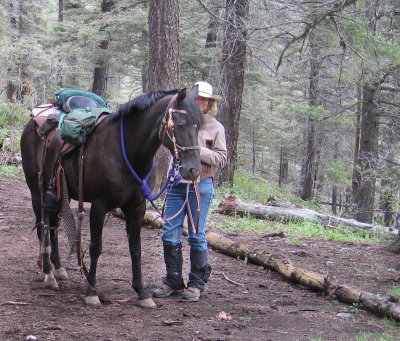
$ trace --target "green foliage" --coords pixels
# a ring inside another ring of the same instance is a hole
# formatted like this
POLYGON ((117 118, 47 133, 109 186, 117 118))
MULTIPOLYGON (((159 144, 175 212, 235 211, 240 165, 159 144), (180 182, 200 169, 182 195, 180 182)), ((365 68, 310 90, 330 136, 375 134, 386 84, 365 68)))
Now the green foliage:
POLYGON ((24 178, 24 174, 22 168, 22 166, 17 166, 11 165, 9 166, 0 164, 0 181, 1 179, 1 175, 9 177, 16 178, 23 180, 24 178))
POLYGON ((380 332, 362 332, 358 335, 356 340, 359 341, 398 341, 399 339, 400 332, 400 328, 397 322, 390 318, 384 317, 383 316, 382 321, 386 329, 384 333, 380 332))
POLYGON ((338 159, 332 161, 331 166, 326 168, 326 173, 329 179, 338 184, 342 184, 350 186, 351 185, 352 175, 352 171, 350 166, 349 168, 350 161, 346 161, 338 159))
POLYGON ((296 116, 300 119, 312 119, 316 120, 320 119, 325 118, 332 115, 330 111, 321 106, 311 106, 305 103, 293 104, 285 104, 281 106, 280 111, 292 114, 296 116))
POLYGON ((343 227, 329 228, 325 226, 311 223, 307 221, 297 222, 288 222, 288 223, 272 221, 262 220, 248 216, 244 217, 237 216, 228 216, 223 218, 223 221, 210 221, 209 223, 210 227, 220 229, 226 231, 251 232, 273 233, 274 232, 286 232, 289 236, 289 240, 292 244, 297 245, 301 244, 301 239, 308 238, 312 238, 330 241, 339 241, 356 242, 371 243, 382 242, 381 236, 360 232, 354 232, 352 229, 343 227))
POLYGON ((251 317, 247 316, 241 316, 237 319, 241 322, 246 323, 250 323, 251 321, 251 317))
POLYGON ((5 16, 3 11, 1 7, 0 9, 0 43, 2 42, 4 33, 5 33, 5 16))
MULTIPOLYGON (((1 149, 0 158, 0 166, 4 160, 19 153, 20 147, 20 138, 22 130, 29 118, 29 110, 23 105, 16 103, 0 103, 0 144, 4 145, 1 149)), ((21 169, 17 167, 12 166, 0 168, 0 173, 10 174, 16 176, 20 173, 21 169)))
MULTIPOLYGON (((7 137, 14 139, 18 139, 17 143, 19 143, 18 135, 19 137, 22 129, 28 120, 29 116, 29 110, 24 106, 18 103, 4 103, 0 102, 0 141, 7 137)), ((15 141, 12 142, 15 144, 15 141)))
POLYGON ((217 198, 215 201, 220 201, 226 194, 230 193, 238 195, 243 201, 251 203, 265 203, 269 197, 273 195, 278 196, 285 196, 287 199, 298 203, 303 201, 294 195, 289 192, 285 191, 276 184, 267 182, 253 175, 240 172, 236 172, 234 176, 234 183, 232 188, 223 186, 219 187, 216 194, 217 198))
POLYGON ((400 286, 396 285, 386 293, 388 294, 386 295, 396 296, 400 296, 400 286))
POLYGON ((342 241, 357 242, 361 241, 367 243, 378 242, 382 240, 379 237, 369 234, 361 232, 356 232, 352 229, 343 227, 337 227, 333 229, 325 226, 321 225, 314 224, 307 221, 300 222, 290 222, 286 224, 281 224, 279 231, 283 229, 291 235, 296 236, 300 238, 314 238, 331 241, 342 241))

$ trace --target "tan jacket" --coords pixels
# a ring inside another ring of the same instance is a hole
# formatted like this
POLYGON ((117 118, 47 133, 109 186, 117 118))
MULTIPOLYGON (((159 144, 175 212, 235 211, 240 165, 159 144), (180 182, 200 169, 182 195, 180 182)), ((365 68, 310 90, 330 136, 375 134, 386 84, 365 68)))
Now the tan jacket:
POLYGON ((198 133, 198 144, 200 147, 200 158, 202 165, 202 171, 200 177, 200 181, 206 178, 213 177, 212 168, 221 168, 226 164, 227 156, 227 152, 225 134, 225 130, 221 123, 217 121, 215 117, 208 114, 203 115, 204 120, 203 124, 198 133))

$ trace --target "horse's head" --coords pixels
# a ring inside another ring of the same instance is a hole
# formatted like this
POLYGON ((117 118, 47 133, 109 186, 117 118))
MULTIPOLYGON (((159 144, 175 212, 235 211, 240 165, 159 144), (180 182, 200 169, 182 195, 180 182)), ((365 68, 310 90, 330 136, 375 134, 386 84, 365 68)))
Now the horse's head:
POLYGON ((175 162, 179 162, 180 173, 183 178, 187 180, 195 180, 199 175, 201 170, 200 155, 200 149, 198 145, 198 131, 203 122, 203 117, 196 103, 196 99, 198 90, 196 85, 189 93, 184 89, 180 90, 169 105, 164 121, 164 127, 163 131, 169 138, 163 138, 163 143, 170 151, 175 158, 175 162))

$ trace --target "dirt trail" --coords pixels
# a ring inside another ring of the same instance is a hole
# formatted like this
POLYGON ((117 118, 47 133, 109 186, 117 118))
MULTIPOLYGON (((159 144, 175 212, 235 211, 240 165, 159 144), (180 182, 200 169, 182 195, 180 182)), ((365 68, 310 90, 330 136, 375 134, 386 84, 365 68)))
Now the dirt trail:
MULTIPOLYGON (((131 302, 121 305, 104 305, 100 308, 90 308, 83 303, 84 283, 77 268, 75 258, 66 258, 67 243, 64 231, 60 232, 61 246, 64 262, 70 277, 69 281, 60 282, 60 291, 48 291, 43 288, 41 275, 36 268, 38 249, 36 234, 32 229, 34 222, 29 193, 24 182, 0 176, 0 341, 25 340, 30 334, 42 340, 230 340, 355 340, 362 332, 385 336, 388 331, 387 325, 379 318, 361 309, 354 309, 335 300, 330 300, 299 286, 286 283, 277 274, 250 264, 210 251, 210 262, 213 266, 213 274, 207 286, 207 294, 199 303, 184 303, 177 297, 156 300, 157 310, 144 310, 131 302), (225 279, 224 275, 230 279, 244 286, 236 285, 225 279), (342 318, 337 313, 350 313, 342 318)), ((380 245, 373 245, 306 240, 300 245, 292 245, 280 238, 269 240, 256 233, 231 233, 229 237, 242 242, 263 247, 272 252, 281 252, 297 264, 315 271, 336 276, 339 281, 371 292, 384 294, 386 290, 399 283, 400 274, 389 272, 398 262, 398 256, 382 250, 380 245)), ((98 269, 98 288, 115 298, 124 298, 133 294, 130 284, 130 261, 123 223, 120 219, 112 217, 108 221, 104 231, 104 246, 98 269)), ((144 228, 142 232, 142 260, 144 279, 147 288, 150 292, 159 285, 164 272, 160 231, 144 228)), ((84 239, 87 247, 87 220, 85 220, 84 239)), ((188 246, 184 241, 185 260, 188 259, 188 246)), ((189 267, 186 261, 184 268, 186 275, 189 267)))

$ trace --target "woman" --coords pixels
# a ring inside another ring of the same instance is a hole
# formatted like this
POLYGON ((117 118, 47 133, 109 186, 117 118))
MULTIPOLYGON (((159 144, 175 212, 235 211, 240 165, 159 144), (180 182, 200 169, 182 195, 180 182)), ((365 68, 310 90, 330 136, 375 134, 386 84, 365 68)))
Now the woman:
POLYGON ((165 213, 166 220, 163 225, 162 236, 165 264, 167 273, 162 286, 153 292, 153 296, 160 298, 168 297, 174 294, 182 293, 183 301, 198 301, 203 291, 211 272, 211 267, 208 263, 207 251, 208 247, 206 237, 206 224, 209 211, 214 195, 214 186, 212 168, 225 166, 227 155, 224 127, 213 117, 217 114, 217 102, 221 100, 221 96, 213 95, 213 88, 208 82, 200 81, 195 84, 198 88, 197 104, 204 116, 204 122, 198 134, 198 144, 200 148, 200 157, 202 165, 202 171, 198 180, 200 195, 200 217, 197 219, 197 209, 198 205, 194 186, 191 183, 188 195, 187 192, 187 184, 183 183, 172 187, 167 197, 165 213), (182 274, 182 250, 181 239, 184 220, 188 214, 188 241, 190 245, 190 267, 189 280, 185 289, 182 274), (197 234, 191 223, 199 221, 197 234), (187 195, 190 207, 189 213, 185 201, 187 195))

